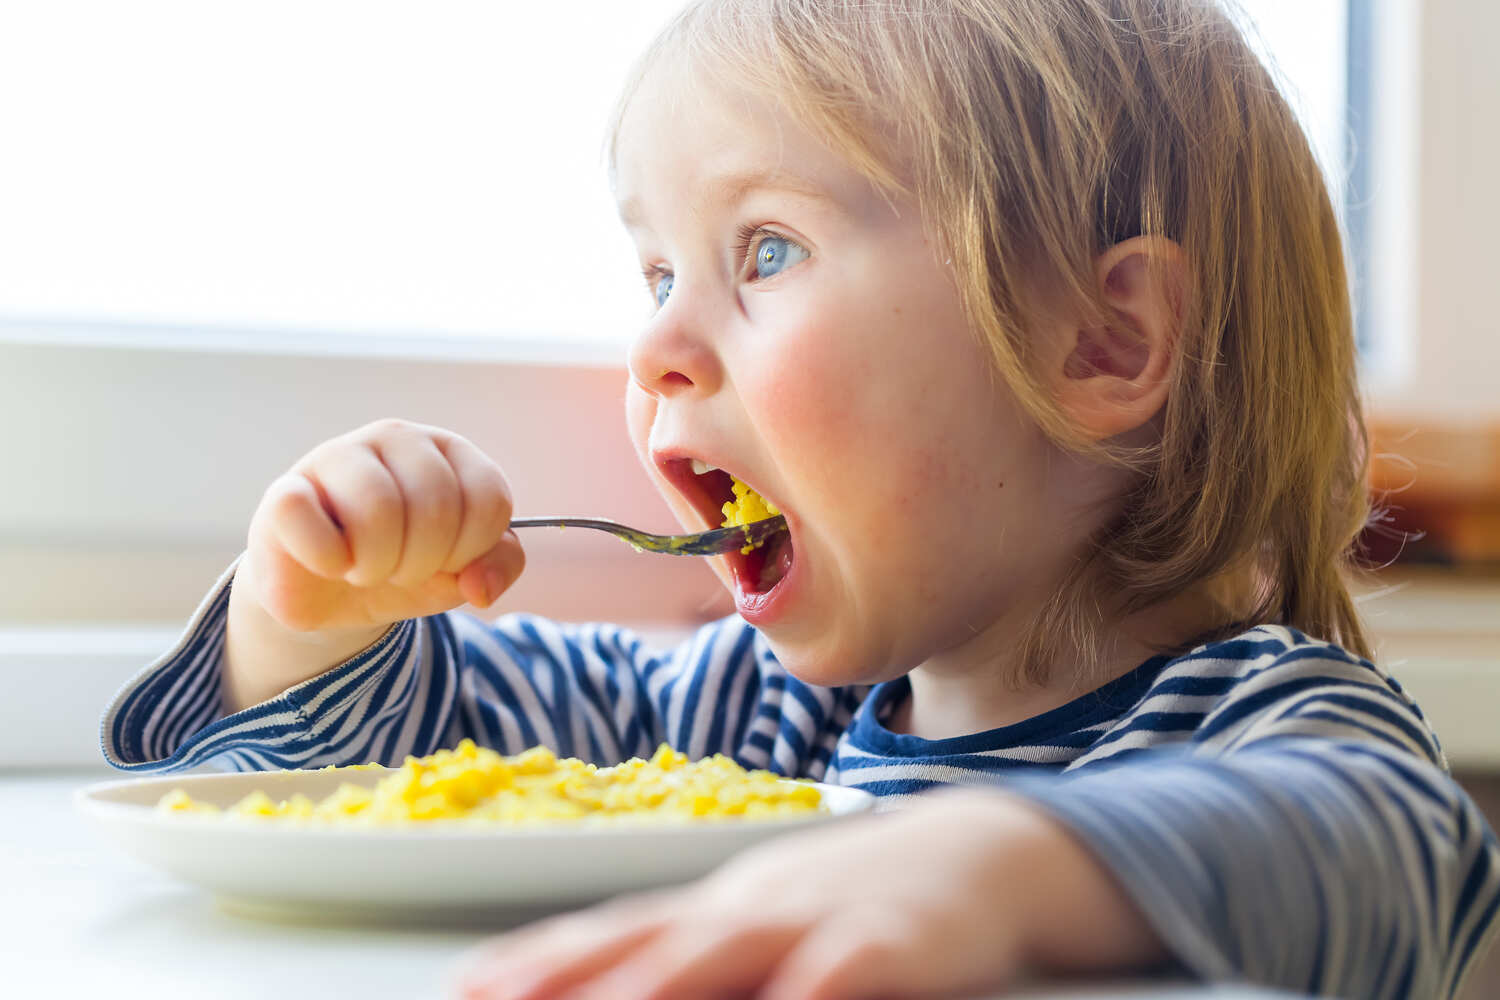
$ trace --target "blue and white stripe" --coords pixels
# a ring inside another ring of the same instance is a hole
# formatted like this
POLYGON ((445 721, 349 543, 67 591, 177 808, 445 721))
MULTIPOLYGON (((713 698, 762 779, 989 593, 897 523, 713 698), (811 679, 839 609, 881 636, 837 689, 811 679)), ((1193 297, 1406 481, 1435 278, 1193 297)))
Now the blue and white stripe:
POLYGON ((1056 815, 1083 838, 1118 878, 1184 968, 1208 980, 1243 979, 1315 994, 1369 997, 1450 997, 1495 927, 1500 906, 1500 842, 1449 775, 1437 740, 1401 685, 1369 663, 1290 629, 1265 625, 1176 657, 1158 657, 1058 709, 1001 729, 934 742, 891 732, 882 722, 910 691, 904 679, 873 687, 821 688, 804 684, 781 668, 762 637, 737 618, 707 625, 677 649, 654 650, 631 632, 612 625, 565 625, 517 614, 488 625, 458 613, 400 623, 351 660, 261 705, 222 717, 220 675, 231 568, 200 607, 176 647, 124 686, 103 717, 105 758, 124 770, 159 773, 207 764, 245 769, 398 761, 470 738, 510 754, 539 743, 600 764, 647 755, 663 741, 696 758, 720 751, 746 765, 864 788, 894 805, 930 788, 958 784, 1003 785, 1056 815))

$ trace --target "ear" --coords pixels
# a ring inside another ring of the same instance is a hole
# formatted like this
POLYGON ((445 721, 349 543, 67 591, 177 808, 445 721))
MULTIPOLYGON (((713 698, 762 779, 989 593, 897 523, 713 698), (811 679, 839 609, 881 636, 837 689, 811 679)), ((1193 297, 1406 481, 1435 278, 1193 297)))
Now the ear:
POLYGON ((1096 282, 1108 316, 1102 325, 1078 322, 1062 329, 1062 347, 1054 356, 1051 375, 1056 398, 1073 423, 1090 440, 1101 441, 1134 430, 1150 421, 1165 403, 1177 348, 1186 275, 1185 257, 1179 245, 1164 237, 1144 236, 1123 241, 1102 253, 1096 261, 1096 282))

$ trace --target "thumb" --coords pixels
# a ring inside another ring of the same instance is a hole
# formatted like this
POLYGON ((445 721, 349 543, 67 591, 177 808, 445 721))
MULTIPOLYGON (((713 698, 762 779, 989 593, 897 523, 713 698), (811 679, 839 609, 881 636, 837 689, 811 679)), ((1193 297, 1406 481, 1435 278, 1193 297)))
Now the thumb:
POLYGON ((514 583, 524 569, 525 555, 518 538, 513 531, 507 530, 496 545, 473 560, 461 570, 457 578, 460 593, 473 607, 488 608, 514 583))

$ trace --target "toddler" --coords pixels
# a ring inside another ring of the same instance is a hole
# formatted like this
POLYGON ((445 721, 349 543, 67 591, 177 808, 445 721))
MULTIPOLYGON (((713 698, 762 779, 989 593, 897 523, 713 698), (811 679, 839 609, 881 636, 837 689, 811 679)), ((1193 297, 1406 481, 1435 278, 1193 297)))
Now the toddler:
POLYGON ((451 609, 492 605, 523 569, 509 490, 495 463, 454 432, 388 419, 319 445, 270 486, 251 521, 246 552, 214 587, 174 649, 125 686, 103 721, 104 754, 123 769, 315 767, 425 754, 467 737, 509 753, 538 743, 606 765, 669 743, 694 758, 721 751, 744 765, 863 788, 907 809, 757 848, 694 887, 611 903, 504 937, 473 962, 463 987, 474 996, 706 997, 733 990, 780 998, 927 994, 991 988, 1032 973, 1157 969, 1347 997, 1450 997, 1488 937, 1500 899, 1497 839, 1454 783, 1423 715, 1371 655, 1340 571, 1368 511, 1350 308, 1336 217, 1308 144, 1276 87, 1224 13, 1199 0, 704 0, 687 8, 650 48, 622 101, 610 148, 611 179, 655 308, 629 352, 628 428, 648 473, 688 530, 714 528, 738 478, 786 515, 787 532, 764 547, 714 560, 739 612, 660 652, 616 625, 567 625, 515 614, 489 624, 451 609))

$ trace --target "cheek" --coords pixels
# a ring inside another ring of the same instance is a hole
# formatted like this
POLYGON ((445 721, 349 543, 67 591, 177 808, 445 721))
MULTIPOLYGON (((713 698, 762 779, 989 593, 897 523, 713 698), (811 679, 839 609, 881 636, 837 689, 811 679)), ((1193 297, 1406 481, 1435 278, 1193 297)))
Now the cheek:
POLYGON ((954 437, 972 425, 952 398, 953 384, 932 344, 920 349, 903 336, 899 316, 882 328, 878 318, 851 310, 828 310, 839 322, 804 321, 757 362, 753 383, 740 386, 745 403, 758 411, 752 420, 784 460, 796 461, 798 473, 825 482, 836 467, 834 479, 890 497, 934 478, 954 437))
POLYGON ((650 465, 648 449, 650 432, 654 421, 656 406, 655 398, 640 389, 633 381, 629 381, 626 388, 625 399, 626 421, 629 435, 638 457, 645 464, 650 465))
POLYGON ((782 457, 799 456, 818 463, 840 453, 871 430, 871 388, 877 380, 871 363, 835 324, 804 320, 759 352, 748 380, 741 375, 740 394, 745 405, 758 411, 752 417, 760 434, 773 443, 782 457))
POLYGON ((834 518, 861 536, 887 531, 892 517, 943 521, 977 516, 1008 495, 999 485, 1020 473, 1027 451, 1019 415, 989 375, 989 362, 956 311, 937 301, 920 309, 853 301, 824 304, 817 316, 836 316, 836 323, 803 316, 769 343, 740 390, 758 431, 776 453, 785 473, 797 486, 793 495, 810 517, 834 518), (926 322, 911 323, 912 314, 925 316, 926 322))
POLYGON ((649 449, 651 430, 656 416, 657 402, 655 398, 643 391, 632 380, 627 386, 625 397, 626 424, 629 436, 637 457, 650 479, 660 492, 664 486, 651 459, 649 449))

